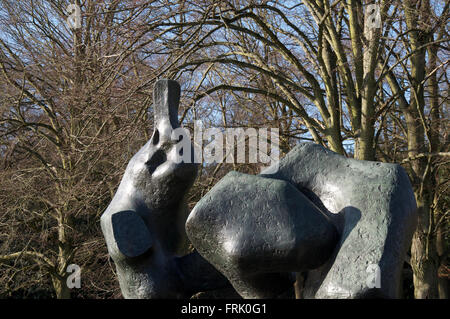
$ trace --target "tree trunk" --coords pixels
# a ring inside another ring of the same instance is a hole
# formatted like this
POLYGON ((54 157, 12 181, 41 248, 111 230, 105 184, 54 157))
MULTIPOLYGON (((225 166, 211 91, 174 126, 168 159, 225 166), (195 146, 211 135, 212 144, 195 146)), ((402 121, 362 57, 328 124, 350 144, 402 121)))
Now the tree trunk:
POLYGON ((296 275, 296 281, 294 284, 295 295, 295 299, 303 299, 303 293, 305 281, 305 274, 301 272, 297 272, 296 275))
MULTIPOLYGON (((411 254, 411 263, 415 290, 414 294, 416 299, 427 299, 438 298, 438 261, 436 247, 436 238, 434 232, 434 215, 431 206, 433 199, 433 178, 431 162, 429 158, 411 160, 411 171, 418 209, 418 225, 412 241, 411 254)), ((411 54, 411 90, 409 106, 404 112, 406 118, 408 146, 408 157, 413 158, 419 154, 433 151, 428 147, 433 144, 433 139, 429 140, 428 146, 425 140, 425 136, 430 137, 429 130, 425 123, 424 114, 425 107, 424 86, 426 67, 426 50, 425 46, 430 40, 424 25, 419 23, 420 18, 428 22, 429 10, 429 1, 408 0, 402 3, 405 7, 405 18, 408 29, 413 30, 409 35, 411 54)))
POLYGON ((439 297, 438 294, 438 261, 434 237, 430 232, 430 222, 426 220, 430 215, 429 206, 418 200, 418 205, 419 221, 417 229, 413 237, 411 249, 411 265, 413 270, 414 292, 415 299, 435 299, 439 297))
POLYGON ((65 275, 64 277, 58 276, 52 276, 52 279, 53 287, 55 291, 57 299, 70 299, 70 290, 67 285, 65 275))
MULTIPOLYGON (((436 243, 438 257, 440 263, 445 257, 445 245, 444 241, 445 239, 442 225, 440 225, 437 230, 436 243)), ((442 278, 438 276, 438 290, 439 298, 442 299, 449 299, 449 286, 448 281, 446 278, 442 278)))

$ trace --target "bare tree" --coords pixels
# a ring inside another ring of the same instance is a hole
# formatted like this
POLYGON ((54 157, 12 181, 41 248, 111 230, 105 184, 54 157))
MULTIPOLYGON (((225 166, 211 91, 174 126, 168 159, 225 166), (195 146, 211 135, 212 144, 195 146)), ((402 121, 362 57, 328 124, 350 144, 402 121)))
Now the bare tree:
POLYGON ((436 250, 436 236, 447 217, 445 211, 437 214, 432 199, 439 193, 436 178, 441 156, 448 157, 448 144, 438 128, 445 124, 441 116, 447 97, 438 92, 448 92, 446 49, 444 44, 448 44, 446 24, 448 20, 448 4, 441 6, 438 2, 424 1, 323 1, 305 0, 291 7, 269 1, 219 1, 202 8, 194 1, 188 2, 194 14, 185 21, 165 24, 184 30, 198 25, 204 28, 195 30, 195 40, 184 43, 189 53, 179 66, 179 73, 194 74, 198 71, 212 75, 210 80, 199 84, 199 97, 210 96, 215 92, 225 90, 243 99, 249 94, 265 96, 294 112, 309 132, 305 135, 341 154, 345 154, 344 141, 351 145, 355 158, 367 160, 379 159, 406 163, 416 192, 420 216, 418 229, 413 240, 411 265, 414 273, 415 298, 437 298, 439 260, 436 250), (384 151, 379 147, 380 135, 389 122, 400 131, 395 156, 391 156, 391 150, 384 151), (424 95, 427 87, 429 96, 424 95))
MULTIPOLYGON (((99 250, 98 263, 103 267, 110 267, 98 225, 98 218, 110 200, 125 165, 138 146, 147 139, 150 125, 146 120, 152 99, 150 90, 155 80, 170 68, 171 58, 163 54, 164 47, 155 40, 165 31, 157 26, 172 14, 164 11, 164 2, 148 1, 111 1, 108 5, 95 1, 74 1, 80 10, 80 28, 67 23, 70 12, 66 12, 69 1, 20 1, 1 1, 0 64, 2 90, 0 127, 2 139, 2 159, 4 164, 2 190, 3 195, 0 234, 5 240, 1 247, 0 262, 13 272, 17 272, 16 264, 40 270, 37 275, 49 274, 57 298, 69 298, 70 291, 66 284, 67 266, 72 263, 84 266, 92 262, 91 249, 99 250)), ((8 282, 9 278, 3 276, 2 281, 8 282)))
MULTIPOLYGON (((311 140, 341 154, 360 159, 402 163, 408 171, 414 186, 420 214, 419 226, 414 238, 410 263, 414 272, 415 298, 445 297, 448 272, 448 155, 448 29, 448 5, 433 0, 381 1, 304 0, 291 5, 284 2, 227 0, 219 1, 113 0, 105 4, 100 1, 17 1, 1 0, 0 19, 0 156, 2 160, 0 192, 0 268, 6 270, 0 278, 10 294, 38 283, 52 285, 60 299, 70 296, 65 284, 67 264, 78 263, 89 273, 86 279, 105 296, 117 296, 118 292, 98 227, 98 218, 113 194, 125 165, 138 146, 149 137, 151 106, 151 85, 161 76, 179 80, 185 93, 180 110, 182 124, 192 129, 195 120, 201 120, 205 127, 276 127, 280 129, 280 150, 285 154, 299 140, 311 140), (67 23, 69 2, 78 5, 81 13, 80 28, 70 29, 67 23), (95 283, 97 273, 109 274, 105 283, 95 283)), ((230 169, 256 173, 259 165, 220 164, 203 166, 190 197, 191 207, 230 169)))

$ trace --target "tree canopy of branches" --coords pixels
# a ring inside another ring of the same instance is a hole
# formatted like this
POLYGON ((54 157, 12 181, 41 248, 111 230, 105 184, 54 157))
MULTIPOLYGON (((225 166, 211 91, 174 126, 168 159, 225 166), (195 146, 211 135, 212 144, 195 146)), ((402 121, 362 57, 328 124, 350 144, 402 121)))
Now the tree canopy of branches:
MULTIPOLYGON (((111 199, 127 161, 139 145, 147 139, 151 124, 151 86, 158 77, 168 77, 181 81, 183 94, 180 117, 186 127, 193 128, 194 120, 201 120, 206 127, 276 127, 280 129, 280 148, 284 154, 300 140, 313 141, 343 155, 360 159, 399 163, 407 170, 414 188, 419 211, 419 220, 408 261, 414 280, 414 297, 419 298, 448 298, 449 254, 448 103, 448 36, 449 2, 433 0, 336 0, 268 1, 238 0, 216 1, 205 0, 65 1, 17 1, 0 0, 0 95, 1 168, 0 260, 5 270, 0 282, 5 284, 7 296, 20 288, 21 277, 31 273, 38 283, 49 278, 58 297, 66 298, 71 294, 65 285, 67 264, 75 262, 91 273, 92 291, 83 295, 116 296, 118 292, 98 227, 98 217, 111 199), (81 8, 82 22, 79 29, 68 29, 66 7, 72 2, 81 8), (108 275, 106 282, 95 282, 98 271, 108 275)), ((191 195, 191 206, 229 169, 256 172, 255 165, 204 165, 191 195)))

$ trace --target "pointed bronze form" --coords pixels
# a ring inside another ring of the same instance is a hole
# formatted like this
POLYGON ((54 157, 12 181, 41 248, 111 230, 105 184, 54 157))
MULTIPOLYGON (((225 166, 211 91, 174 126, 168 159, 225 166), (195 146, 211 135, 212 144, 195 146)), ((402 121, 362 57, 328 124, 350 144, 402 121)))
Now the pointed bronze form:
POLYGON ((195 252, 183 257, 187 241, 184 226, 188 212, 185 200, 185 196, 195 180, 197 172, 197 164, 175 160, 174 154, 177 150, 176 145, 179 141, 178 136, 174 139, 174 130, 179 127, 177 116, 180 96, 180 85, 175 81, 163 79, 156 82, 154 89, 154 132, 152 137, 130 160, 114 198, 101 217, 101 226, 107 245, 109 253, 115 263, 122 293, 125 298, 171 298, 190 297, 193 293, 227 285, 227 280, 195 252))

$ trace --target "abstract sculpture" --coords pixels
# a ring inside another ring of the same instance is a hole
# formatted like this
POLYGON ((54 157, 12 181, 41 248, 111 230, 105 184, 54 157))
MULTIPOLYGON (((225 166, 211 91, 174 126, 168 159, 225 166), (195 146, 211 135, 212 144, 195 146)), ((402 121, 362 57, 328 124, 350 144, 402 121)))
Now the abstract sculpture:
POLYGON ((278 170, 271 169, 256 176, 230 172, 203 197, 189 215, 183 199, 196 177, 197 167, 193 160, 180 162, 175 159, 176 145, 180 140, 172 132, 179 126, 177 118, 180 89, 176 81, 160 80, 155 84, 154 99, 155 130, 151 139, 130 161, 115 196, 101 218, 101 224, 110 255, 115 262, 122 292, 125 298, 184 298, 200 291, 212 290, 230 285, 244 298, 266 298, 277 297, 292 286, 296 272, 306 273, 305 298, 399 298, 402 265, 416 225, 416 205, 411 185, 405 172, 400 165, 355 160, 344 157, 315 144, 303 143, 297 146, 280 161, 278 170), (196 250, 185 256, 186 233, 196 250), (369 282, 373 275, 377 276, 376 285, 369 282))
POLYGON ((239 195, 243 177, 231 172, 199 201, 188 218, 186 228, 190 239, 199 252, 228 278, 238 293, 245 297, 275 297, 281 288, 273 289, 261 273, 265 273, 276 282, 282 282, 274 277, 276 270, 288 272, 308 270, 304 298, 364 298, 368 297, 399 298, 402 266, 416 225, 416 203, 410 182, 402 167, 398 165, 349 159, 312 143, 302 143, 289 152, 280 162, 277 173, 256 175, 252 183, 255 188, 248 187, 244 197, 239 195), (279 268, 267 266, 263 262, 249 263, 251 259, 266 260, 270 263, 279 256, 303 254, 308 254, 298 259, 285 258, 286 262, 279 268), (268 184, 267 179, 287 182, 298 190, 297 195, 292 191, 283 190, 279 195, 271 186, 258 187, 268 184), (318 220, 319 212, 326 215, 336 228, 340 238, 334 239, 333 228, 328 227, 324 218, 318 220), (370 280, 373 275, 380 277, 379 287, 372 287, 370 280), (266 192, 271 192, 276 198, 272 205, 268 204, 266 192), (329 232, 327 236, 320 235, 319 227, 327 227, 329 232), (290 218, 292 224, 286 223, 287 216, 297 215, 297 219, 290 218), (240 218, 233 218, 240 208, 240 218), (234 205, 225 204, 230 197, 234 205), (289 199, 291 205, 280 206, 289 199), (232 211, 233 217, 224 221, 232 211), (247 222, 249 216, 256 224, 247 222), (255 215, 263 216, 263 220, 258 220, 255 215), (227 249, 230 241, 234 249, 227 249), (249 277, 253 281, 249 290, 249 277), (254 256, 249 257, 249 247, 254 256), (310 209, 306 215, 306 206, 310 209), (237 276, 235 269, 240 269, 237 276))
POLYGON ((125 298, 169 298, 188 297, 194 293, 226 285, 226 280, 196 252, 180 257, 186 244, 184 225, 188 211, 184 199, 197 174, 197 164, 189 163, 177 163, 172 156, 177 142, 172 139, 172 131, 179 126, 177 117, 180 94, 180 88, 177 82, 169 80, 160 80, 155 84, 154 95, 154 107, 155 129, 152 137, 130 160, 116 194, 101 218, 101 225, 110 255, 115 263, 122 293, 125 298))
POLYGON ((314 269, 324 264, 330 257, 337 243, 338 238, 336 229, 329 219, 319 209, 291 184, 284 181, 232 172, 227 175, 206 195, 199 201, 186 222, 186 228, 192 243, 204 257, 226 276, 240 295, 245 298, 266 298, 275 297, 288 289, 293 284, 291 272, 314 269))

